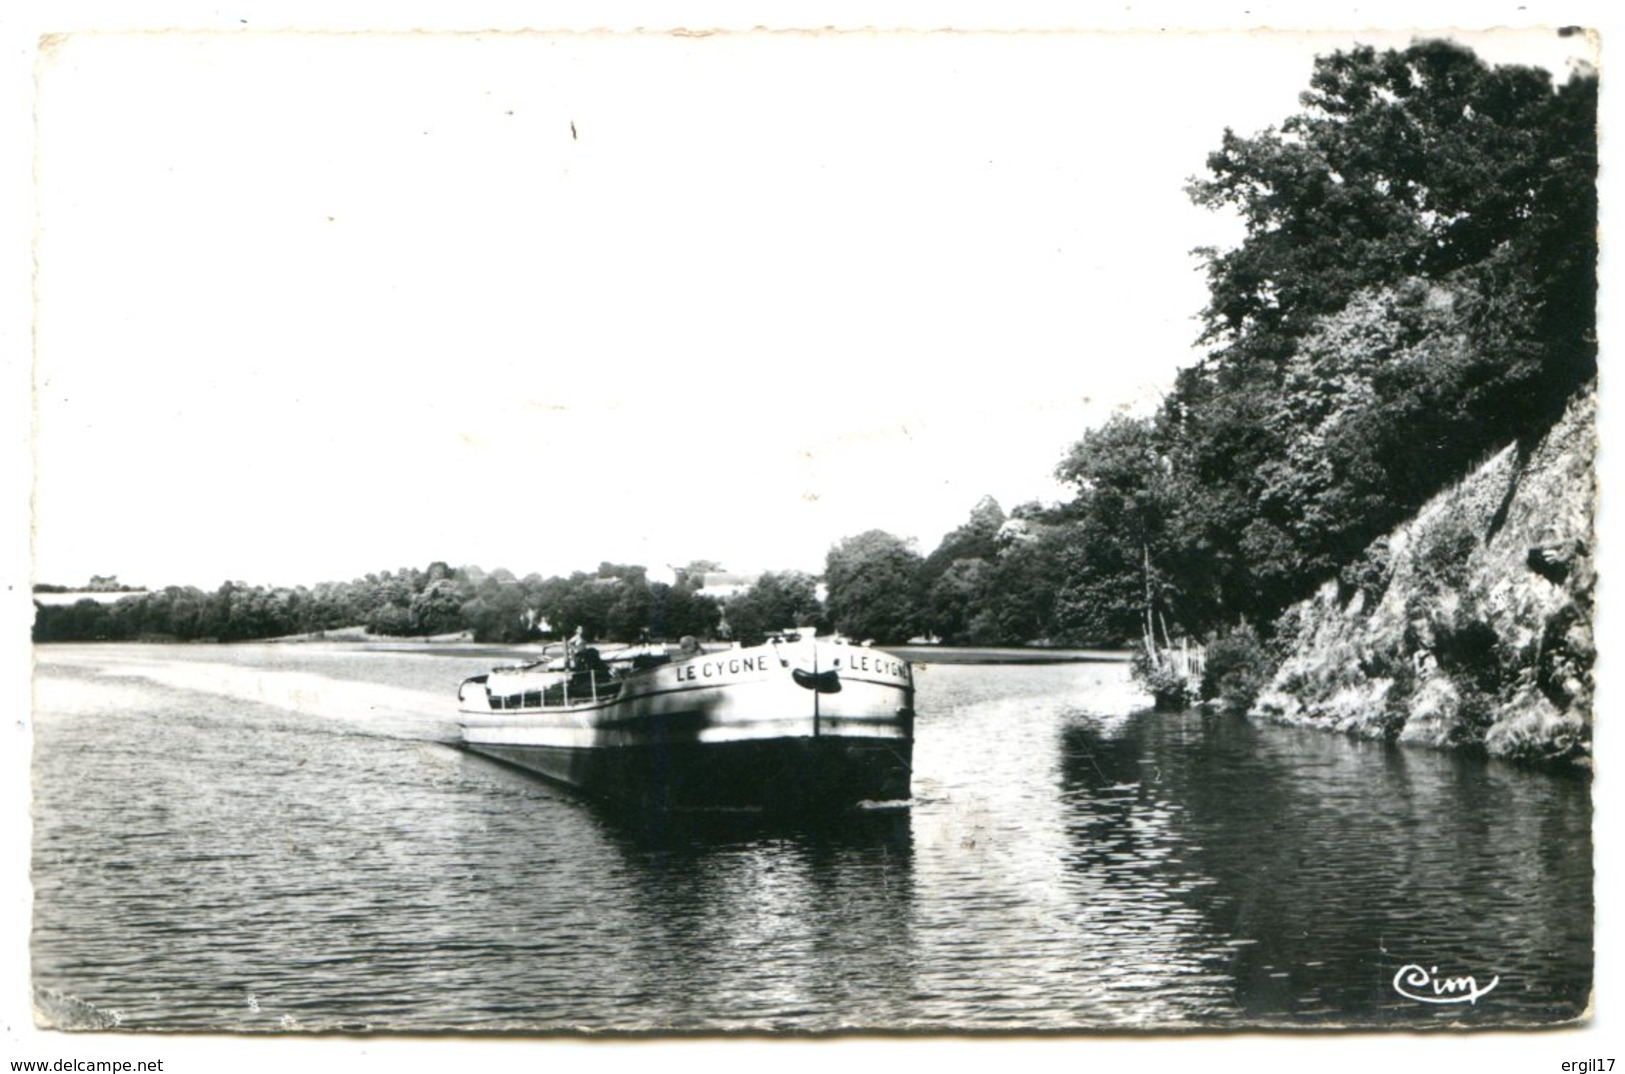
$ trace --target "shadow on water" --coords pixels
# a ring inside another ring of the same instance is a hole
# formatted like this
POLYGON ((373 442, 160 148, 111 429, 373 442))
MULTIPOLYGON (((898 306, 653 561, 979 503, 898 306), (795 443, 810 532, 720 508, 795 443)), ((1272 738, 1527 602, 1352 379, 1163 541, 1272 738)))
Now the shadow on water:
POLYGON ((1590 814, 1588 782, 1479 759, 1192 713, 1142 716, 1108 728, 1083 720, 1062 728, 1059 742, 1061 791, 1070 846, 1066 862, 1125 912, 1167 915, 1172 905, 1199 910, 1201 925, 1186 934, 1209 971, 1227 980, 1235 1008, 1254 1018, 1302 1024, 1527 1024, 1579 1017, 1587 1003, 1592 973, 1590 814), (1407 963, 1439 968, 1440 976, 1474 975, 1480 986, 1499 976, 1496 989, 1477 1003, 1425 1004, 1397 993, 1393 979, 1407 963))
POLYGON ((621 809, 589 804, 622 841, 641 852, 688 858, 756 842, 795 844, 811 851, 885 847, 892 853, 907 856, 911 845, 910 810, 906 807, 861 808, 811 815, 778 812, 768 813, 745 810, 676 812, 621 809))

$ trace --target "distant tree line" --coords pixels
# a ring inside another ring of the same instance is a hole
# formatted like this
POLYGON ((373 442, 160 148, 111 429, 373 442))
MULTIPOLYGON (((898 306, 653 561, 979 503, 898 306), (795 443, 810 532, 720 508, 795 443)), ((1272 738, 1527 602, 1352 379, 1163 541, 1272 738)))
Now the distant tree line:
POLYGON ((488 572, 474 565, 455 568, 438 561, 425 569, 408 568, 371 574, 352 581, 293 587, 269 587, 228 581, 212 592, 173 586, 103 604, 89 598, 71 605, 37 606, 34 635, 36 641, 123 640, 158 638, 231 642, 328 631, 358 626, 379 635, 422 636, 467 632, 482 642, 520 642, 581 631, 592 639, 713 635, 721 618, 719 603, 699 592, 699 572, 680 572, 676 584, 648 581, 645 567, 603 562, 596 571, 544 578, 534 573, 521 578, 502 568, 488 572))
POLYGON ((87 585, 80 587, 75 587, 45 583, 37 584, 32 587, 32 592, 59 594, 79 591, 102 592, 141 592, 143 587, 120 584, 116 575, 108 576, 93 575, 87 585))
POLYGON ((233 640, 363 625, 380 634, 431 634, 470 629, 481 640, 522 641, 547 628, 599 638, 726 634, 743 640, 808 622, 889 645, 921 636, 961 643, 1107 645, 1233 633, 1253 647, 1285 608, 1334 576, 1356 591, 1384 569, 1366 548, 1489 452, 1516 438, 1530 444, 1596 374, 1597 77, 1579 69, 1559 86, 1540 69, 1488 65, 1457 44, 1426 40, 1403 50, 1350 49, 1317 59, 1299 114, 1248 138, 1228 131, 1188 192, 1199 205, 1239 212, 1246 235, 1233 250, 1202 250, 1211 295, 1202 316, 1207 357, 1184 371, 1155 414, 1115 419, 1082 435, 1055 471, 1073 492, 1066 502, 1004 509, 987 497, 929 555, 878 529, 845 538, 828 551, 822 580, 795 571, 769 573, 722 605, 704 593, 695 570, 671 585, 648 582, 643 567, 609 564, 562 579, 435 565, 291 591, 228 583, 212 594, 176 587, 107 604, 39 609, 37 639, 160 636, 233 640))

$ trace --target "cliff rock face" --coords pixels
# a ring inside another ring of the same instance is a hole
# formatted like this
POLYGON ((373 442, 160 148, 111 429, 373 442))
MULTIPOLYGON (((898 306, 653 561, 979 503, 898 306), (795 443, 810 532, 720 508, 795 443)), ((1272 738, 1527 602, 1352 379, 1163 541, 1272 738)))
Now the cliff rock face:
POLYGON ((1456 486, 1435 497, 1412 520, 1368 548, 1361 559, 1283 616, 1278 636, 1290 652, 1254 706, 1255 714, 1286 722, 1441 746, 1480 747, 1496 757, 1589 764, 1592 715, 1595 475, 1595 391, 1576 396, 1562 419, 1537 443, 1509 445, 1456 486))

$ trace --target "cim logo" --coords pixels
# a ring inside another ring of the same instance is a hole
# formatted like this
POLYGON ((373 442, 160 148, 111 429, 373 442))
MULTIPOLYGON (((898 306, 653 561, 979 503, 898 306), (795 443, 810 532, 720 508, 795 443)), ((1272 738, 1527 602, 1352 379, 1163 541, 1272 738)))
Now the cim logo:
POLYGON ((1425 968, 1416 964, 1406 964, 1393 977, 1393 987, 1398 994, 1412 1000, 1433 1004, 1477 1003, 1477 999, 1493 990, 1499 983, 1498 975, 1481 987, 1474 976, 1450 977, 1438 977, 1438 967, 1425 968))

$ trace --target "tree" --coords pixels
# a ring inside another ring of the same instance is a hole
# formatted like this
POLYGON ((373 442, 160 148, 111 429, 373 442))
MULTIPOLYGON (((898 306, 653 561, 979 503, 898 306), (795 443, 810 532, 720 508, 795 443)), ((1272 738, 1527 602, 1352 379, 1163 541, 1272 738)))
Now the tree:
POLYGON ((1559 88, 1543 70, 1490 66, 1457 44, 1424 40, 1404 50, 1353 49, 1317 59, 1300 113, 1250 138, 1226 131, 1205 176, 1189 186, 1196 203, 1239 213, 1247 233, 1233 250, 1205 250, 1210 298, 1203 315, 1208 357, 1180 375, 1156 422, 1170 466, 1169 567, 1194 626, 1210 627, 1242 617, 1264 624, 1492 447, 1543 429, 1595 371, 1596 78, 1578 70, 1559 88))
POLYGON ((943 640, 961 642, 970 640, 972 623, 981 607, 992 595, 983 591, 990 576, 989 568, 1001 553, 1001 536, 1008 518, 993 496, 983 496, 972 509, 966 522, 946 535, 922 565, 919 578, 921 625, 926 632, 943 640))
POLYGON ((923 566, 923 581, 928 588, 955 563, 962 560, 992 561, 998 553, 998 536, 1007 519, 996 499, 986 494, 973 507, 966 522, 943 537, 937 548, 926 559, 923 566))
POLYGON ((652 631, 653 599, 651 588, 641 572, 629 580, 622 579, 616 586, 615 598, 608 611, 606 624, 609 636, 622 641, 635 641, 647 631, 652 631))
POLYGON ((699 592, 690 584, 667 585, 663 583, 653 583, 650 588, 651 593, 650 626, 654 638, 676 639, 689 635, 697 637, 710 637, 715 635, 722 614, 716 600, 699 592))
POLYGON ((611 610, 619 594, 620 581, 613 577, 604 577, 575 572, 566 580, 556 616, 549 616, 556 630, 563 635, 572 634, 579 628, 587 639, 596 640, 605 637, 609 628, 611 610))
POLYGON ((1169 571, 1169 519, 1173 511, 1170 461, 1155 422, 1118 415, 1101 428, 1086 433, 1057 468, 1056 477, 1078 490, 1070 512, 1076 518, 1063 550, 1063 582, 1057 597, 1056 626, 1059 634, 1076 643, 1119 644, 1134 639, 1153 640, 1168 633, 1167 621, 1177 601, 1177 584, 1169 571))
POLYGON ((1271 337, 1297 338, 1360 290, 1414 274, 1437 277, 1486 258, 1507 243, 1539 244, 1552 223, 1573 239, 1587 199, 1595 206, 1594 77, 1578 73, 1563 91, 1554 93, 1548 73, 1528 67, 1491 67, 1460 45, 1435 39, 1398 51, 1360 47, 1317 59, 1302 112, 1251 138, 1226 130, 1221 147, 1208 158, 1209 178, 1191 182, 1191 195, 1200 205, 1237 210, 1248 228, 1244 242, 1228 252, 1206 251, 1211 297, 1205 313, 1206 337, 1249 351, 1271 337))
POLYGON ((928 630, 942 641, 950 643, 963 643, 972 640, 972 628, 978 613, 990 598, 988 580, 992 569, 989 558, 957 559, 930 583, 925 602, 925 614, 928 630))
POLYGON ((366 623, 367 632, 378 634, 402 636, 414 633, 414 625, 410 609, 395 603, 387 603, 377 608, 369 617, 366 623))
POLYGON ((906 642, 921 629, 919 578, 923 560, 906 541, 883 531, 873 530, 843 540, 826 554, 827 610, 836 630, 855 639, 871 639, 884 645, 906 642))
POLYGON ((447 577, 430 583, 413 598, 409 609, 413 632, 424 635, 448 633, 464 629, 465 623, 462 613, 463 601, 455 584, 447 577))
POLYGON ((811 625, 822 615, 822 608, 816 594, 816 581, 812 576, 794 570, 764 573, 749 589, 729 599, 726 606, 726 618, 733 637, 744 644, 759 644, 771 631, 802 625, 811 625))
POLYGON ((1026 535, 1002 546, 998 555, 978 580, 981 592, 979 605, 969 624, 967 640, 977 644, 998 645, 1017 645, 1032 641, 1051 640, 1053 632, 1056 594, 1061 584, 1065 548, 1074 528, 1070 523, 1042 516, 1026 515, 1026 535))
POLYGON ((530 640, 534 635, 532 624, 524 613, 522 592, 515 585, 492 591, 483 591, 460 605, 460 615, 466 629, 472 631, 474 641, 485 642, 512 643, 530 640))
POLYGON ((614 563, 607 561, 601 561, 596 572, 596 577, 600 579, 617 579, 625 581, 641 580, 646 579, 647 568, 640 565, 614 563))

